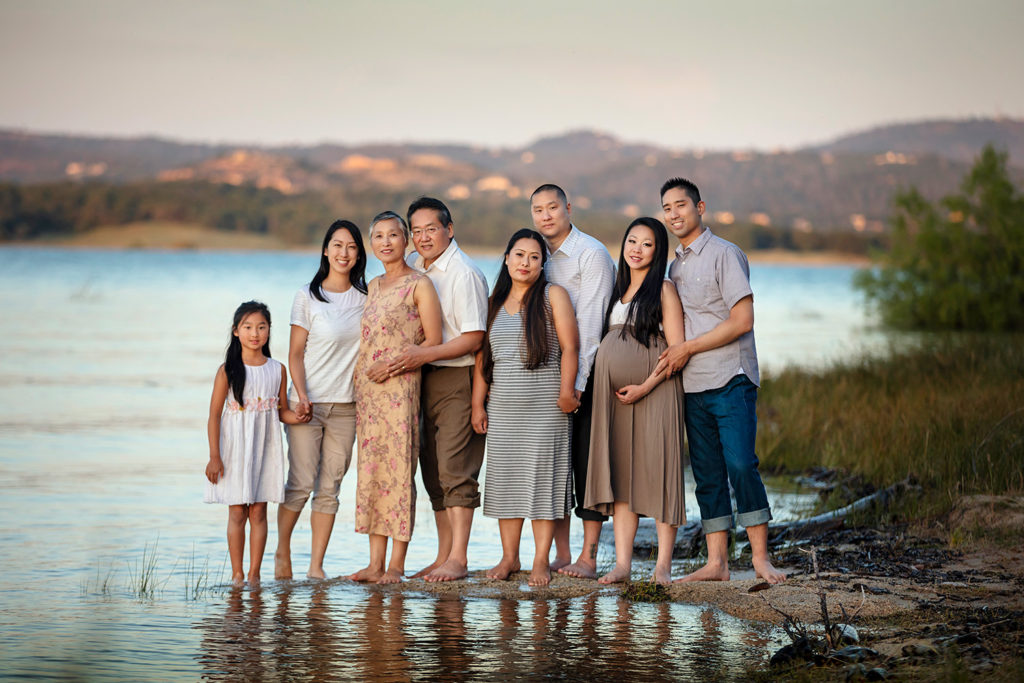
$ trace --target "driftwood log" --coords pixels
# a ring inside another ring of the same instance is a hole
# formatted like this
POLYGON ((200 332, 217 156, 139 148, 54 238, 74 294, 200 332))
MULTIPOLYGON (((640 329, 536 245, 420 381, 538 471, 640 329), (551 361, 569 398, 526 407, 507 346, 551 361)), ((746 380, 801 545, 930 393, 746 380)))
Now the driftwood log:
MULTIPOLYGON (((806 519, 770 524, 768 528, 769 544, 776 545, 814 536, 844 527, 847 515, 877 506, 888 507, 895 500, 908 492, 919 491, 920 487, 909 477, 841 508, 806 519)), ((704 547, 704 534, 699 522, 689 522, 678 530, 673 554, 674 558, 691 558, 699 556, 704 547)), ((633 556, 640 558, 653 557, 657 551, 657 537, 655 521, 649 518, 641 518, 633 546, 633 556)), ((610 520, 603 525, 599 542, 614 547, 614 535, 612 521, 610 520)), ((737 541, 747 541, 746 530, 739 530, 736 534, 737 541)))

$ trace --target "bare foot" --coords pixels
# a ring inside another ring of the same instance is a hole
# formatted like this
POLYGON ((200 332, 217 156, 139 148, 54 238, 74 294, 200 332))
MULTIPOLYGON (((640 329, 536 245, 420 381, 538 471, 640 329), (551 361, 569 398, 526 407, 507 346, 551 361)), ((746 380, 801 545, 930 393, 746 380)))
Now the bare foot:
POLYGON ((316 568, 310 567, 306 575, 309 579, 325 579, 326 575, 321 565, 321 567, 316 568))
POLYGON ((401 583, 404 579, 404 571, 394 568, 389 568, 377 581, 378 584, 388 584, 401 583))
POLYGON ((558 571, 564 567, 570 564, 571 560, 571 556, 561 557, 556 555, 555 560, 550 563, 550 567, 551 571, 558 571))
POLYGON ((559 573, 578 578, 582 578, 593 579, 597 578, 596 571, 596 562, 591 562, 581 558, 574 563, 564 566, 557 570, 559 573))
POLYGON ((546 557, 542 557, 535 561, 530 575, 528 581, 528 586, 546 586, 550 584, 551 576, 550 567, 546 557))
POLYGON ((720 564, 708 564, 700 569, 688 575, 674 581, 673 583, 682 583, 700 581, 728 581, 730 577, 728 566, 720 564))
POLYGON ((293 575, 292 570, 290 554, 279 550, 275 554, 275 579, 281 580, 284 579, 292 579, 293 575))
POLYGON ((454 560, 449 559, 424 577, 427 582, 440 582, 456 580, 464 578, 468 575, 468 567, 454 560))
POLYGON ((440 559, 438 559, 426 567, 425 567, 414 574, 409 578, 422 578, 426 576, 442 565, 444 561, 440 559))
POLYGON ((786 574, 780 571, 773 566, 769 559, 766 558, 762 559, 753 559, 753 565, 757 576, 762 578, 770 584, 779 584, 786 580, 786 574))
POLYGON ((518 558, 513 560, 508 560, 503 558, 499 564, 486 572, 487 578, 499 580, 507 580, 511 574, 520 570, 521 566, 518 558))
POLYGON ((245 576, 241 572, 237 574, 233 574, 231 581, 233 586, 240 587, 245 584, 245 576))
POLYGON ((661 568, 656 566, 653 577, 654 582, 660 585, 670 585, 672 582, 670 568, 661 568))
POLYGON ((383 576, 384 572, 378 568, 369 566, 345 577, 349 580, 361 582, 376 582, 383 576))
POLYGON ((251 589, 258 589, 260 586, 261 578, 259 573, 252 573, 250 572, 248 576, 246 582, 251 589))
POLYGON ((618 583, 629 579, 631 574, 631 567, 627 566, 622 566, 616 565, 611 571, 598 579, 598 582, 602 584, 609 584, 618 583))

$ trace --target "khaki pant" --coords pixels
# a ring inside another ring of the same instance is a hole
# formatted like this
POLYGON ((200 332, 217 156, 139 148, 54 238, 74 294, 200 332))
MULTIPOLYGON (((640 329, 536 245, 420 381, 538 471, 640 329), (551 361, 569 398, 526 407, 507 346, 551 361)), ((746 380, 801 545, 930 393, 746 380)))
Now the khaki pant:
MULTIPOLYGON (((313 417, 309 423, 287 426, 289 470, 283 506, 295 512, 300 512, 313 492, 312 511, 336 515, 339 506, 338 497, 342 480, 350 464, 355 438, 356 411, 354 403, 313 403, 312 407, 313 417)), ((298 403, 289 402, 293 411, 298 403)))
POLYGON ((421 476, 431 501, 432 509, 437 511, 452 507, 475 508, 481 506, 478 480, 484 457, 485 437, 474 432, 471 422, 472 375, 474 367, 446 367, 426 365, 423 369, 421 395, 423 434, 420 456, 421 476))

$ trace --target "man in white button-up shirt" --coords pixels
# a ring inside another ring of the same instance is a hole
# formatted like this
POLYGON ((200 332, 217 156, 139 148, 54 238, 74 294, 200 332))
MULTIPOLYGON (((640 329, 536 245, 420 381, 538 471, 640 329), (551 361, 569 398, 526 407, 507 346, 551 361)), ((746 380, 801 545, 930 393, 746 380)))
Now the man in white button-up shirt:
POLYGON ((487 289, 484 274, 455 243, 453 224, 448 208, 438 199, 422 196, 409 206, 407 218, 416 252, 409 255, 408 264, 428 276, 434 285, 440 300, 443 322, 442 344, 430 347, 410 346, 392 362, 390 369, 404 371, 422 367, 421 412, 423 419, 420 459, 421 475, 435 514, 438 538, 438 555, 433 563, 416 574, 431 582, 456 580, 466 577, 468 569, 468 545, 474 511, 480 504, 478 480, 484 456, 485 436, 475 433, 471 424, 471 384, 476 352, 485 337, 487 312, 487 289))
POLYGON ((601 242, 582 232, 571 223, 571 206, 564 190, 555 185, 545 184, 537 188, 531 196, 531 210, 534 226, 545 238, 550 255, 546 265, 546 273, 549 281, 562 287, 568 292, 576 314, 580 342, 579 361, 575 387, 580 406, 572 419, 571 455, 574 486, 575 514, 583 520, 584 534, 583 547, 577 561, 571 564, 571 551, 569 545, 570 517, 556 522, 555 536, 556 556, 550 567, 568 575, 584 578, 596 578, 597 545, 602 524, 608 517, 583 507, 589 453, 592 392, 590 378, 615 277, 614 264, 607 250, 601 242))

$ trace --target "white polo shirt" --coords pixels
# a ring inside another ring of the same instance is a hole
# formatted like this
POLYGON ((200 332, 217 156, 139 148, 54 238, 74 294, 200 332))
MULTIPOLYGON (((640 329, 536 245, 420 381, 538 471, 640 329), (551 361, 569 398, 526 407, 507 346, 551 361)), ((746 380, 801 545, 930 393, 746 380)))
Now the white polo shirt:
MULTIPOLYGON (((424 258, 416 251, 407 256, 407 264, 428 276, 434 285, 439 297, 443 320, 442 343, 446 343, 466 332, 485 331, 488 305, 486 280, 481 270, 459 247, 454 238, 445 250, 428 268, 424 268, 424 258)), ((474 365, 474 354, 467 354, 456 358, 436 361, 431 365, 447 367, 465 367, 474 365)))

